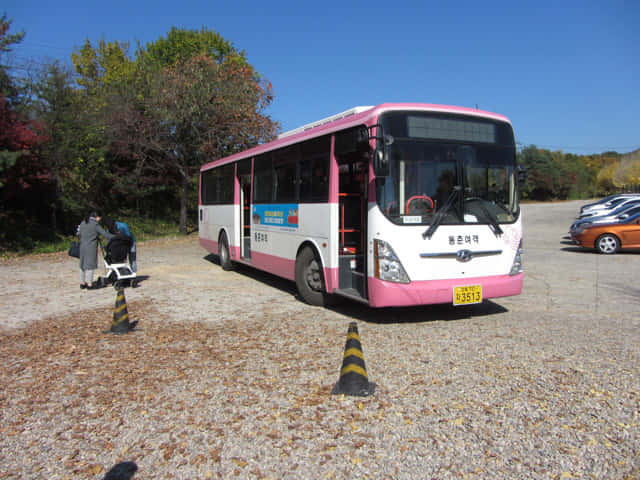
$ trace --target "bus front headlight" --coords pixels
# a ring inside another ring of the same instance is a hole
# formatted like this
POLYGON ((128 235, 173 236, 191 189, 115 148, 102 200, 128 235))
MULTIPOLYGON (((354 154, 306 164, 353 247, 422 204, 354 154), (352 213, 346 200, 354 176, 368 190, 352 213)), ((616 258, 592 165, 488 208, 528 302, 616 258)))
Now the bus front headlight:
POLYGON ((410 280, 402 264, 389 244, 381 240, 376 239, 374 242, 374 269, 375 277, 381 280, 399 283, 410 283, 410 280))
POLYGON ((522 240, 521 240, 518 247, 509 275, 512 276, 519 274, 523 272, 522 255, 523 252, 522 247, 522 240))

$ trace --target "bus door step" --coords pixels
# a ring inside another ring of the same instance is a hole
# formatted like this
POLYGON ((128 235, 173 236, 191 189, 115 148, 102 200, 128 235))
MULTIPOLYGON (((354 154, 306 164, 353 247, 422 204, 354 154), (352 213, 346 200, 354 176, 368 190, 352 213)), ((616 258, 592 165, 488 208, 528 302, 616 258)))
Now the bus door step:
POLYGON ((244 259, 249 260, 251 259, 251 237, 246 235, 243 239, 244 249, 244 259))
POLYGON ((334 290, 334 294, 340 296, 345 297, 358 302, 368 304, 368 300, 362 296, 360 292, 353 288, 347 288, 343 289, 334 290))
POLYGON ((348 291, 352 290, 357 292, 358 296, 363 297, 365 277, 363 270, 363 265, 364 255, 339 255, 339 289, 342 291, 348 291))

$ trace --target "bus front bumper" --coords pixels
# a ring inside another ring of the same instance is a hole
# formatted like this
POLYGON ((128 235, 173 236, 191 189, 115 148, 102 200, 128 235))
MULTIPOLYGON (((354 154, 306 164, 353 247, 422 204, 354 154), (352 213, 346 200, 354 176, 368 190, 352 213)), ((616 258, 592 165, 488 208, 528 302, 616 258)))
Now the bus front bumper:
POLYGON ((390 307, 453 303, 453 291, 455 287, 478 285, 482 285, 482 300, 486 299, 517 295, 522 291, 524 273, 512 276, 506 275, 446 280, 416 281, 406 284, 401 284, 384 281, 369 277, 368 282, 369 304, 373 307, 390 307))

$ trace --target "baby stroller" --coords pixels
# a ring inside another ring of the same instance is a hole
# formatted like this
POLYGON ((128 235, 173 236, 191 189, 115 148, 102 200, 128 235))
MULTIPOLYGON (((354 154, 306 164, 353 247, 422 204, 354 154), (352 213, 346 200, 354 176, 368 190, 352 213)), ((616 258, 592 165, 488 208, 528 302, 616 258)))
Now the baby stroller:
POLYGON ((106 247, 99 241, 105 268, 105 276, 98 279, 99 285, 104 287, 111 283, 116 289, 122 287, 128 286, 137 287, 136 273, 131 270, 130 266, 126 263, 127 255, 131 247, 131 239, 123 234, 117 234, 107 243, 106 247))

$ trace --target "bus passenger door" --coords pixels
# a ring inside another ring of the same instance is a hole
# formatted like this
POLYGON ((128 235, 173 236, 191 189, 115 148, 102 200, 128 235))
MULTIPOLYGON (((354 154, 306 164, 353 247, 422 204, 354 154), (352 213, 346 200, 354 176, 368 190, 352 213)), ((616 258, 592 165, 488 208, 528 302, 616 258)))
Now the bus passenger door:
POLYGON ((358 151, 338 156, 339 180, 339 289, 341 294, 356 298, 367 299, 366 282, 366 203, 367 167, 366 156, 358 151))
POLYGON ((241 258, 247 260, 251 260, 251 213, 250 209, 251 195, 251 158, 238 162, 237 169, 237 173, 240 190, 240 223, 239 221, 241 236, 241 258))

